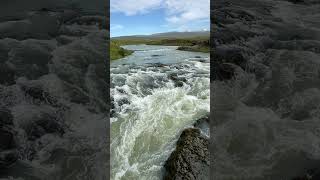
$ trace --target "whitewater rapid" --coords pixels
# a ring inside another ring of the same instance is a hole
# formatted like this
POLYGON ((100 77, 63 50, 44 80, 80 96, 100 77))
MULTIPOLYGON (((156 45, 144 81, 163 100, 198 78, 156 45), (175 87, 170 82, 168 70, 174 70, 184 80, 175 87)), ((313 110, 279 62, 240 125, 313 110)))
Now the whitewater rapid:
POLYGON ((175 147, 175 144, 182 130, 188 127, 192 127, 194 122, 198 119, 208 115, 210 107, 210 102, 209 98, 210 90, 210 66, 208 54, 177 51, 174 47, 156 46, 131 46, 131 49, 136 50, 134 54, 111 65, 111 95, 112 99, 111 120, 111 180, 123 180, 127 179, 134 180, 158 180, 162 179, 163 171, 163 165, 175 147), (171 59, 173 63, 167 63, 168 59, 173 56, 174 60, 171 59), (167 62, 164 64, 158 64, 161 62, 167 62))

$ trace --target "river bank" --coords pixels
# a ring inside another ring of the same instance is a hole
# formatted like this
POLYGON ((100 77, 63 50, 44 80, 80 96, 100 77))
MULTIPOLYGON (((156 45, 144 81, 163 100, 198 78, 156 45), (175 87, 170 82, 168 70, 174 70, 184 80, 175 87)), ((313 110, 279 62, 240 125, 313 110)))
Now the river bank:
POLYGON ((210 53, 210 47, 209 36, 189 37, 180 38, 152 37, 148 36, 144 37, 139 37, 129 36, 127 37, 120 37, 112 38, 111 41, 110 54, 111 52, 111 60, 120 59, 133 53, 120 47, 127 45, 142 44, 149 45, 170 46, 177 46, 177 50, 196 52, 210 53))
POLYGON ((111 61, 114 60, 120 59, 130 55, 134 52, 133 51, 122 48, 120 44, 118 42, 111 40, 110 43, 110 57, 111 61))
POLYGON ((209 46, 197 45, 194 45, 190 46, 179 46, 177 49, 177 50, 186 51, 198 52, 202 52, 209 53, 210 52, 210 48, 209 46))

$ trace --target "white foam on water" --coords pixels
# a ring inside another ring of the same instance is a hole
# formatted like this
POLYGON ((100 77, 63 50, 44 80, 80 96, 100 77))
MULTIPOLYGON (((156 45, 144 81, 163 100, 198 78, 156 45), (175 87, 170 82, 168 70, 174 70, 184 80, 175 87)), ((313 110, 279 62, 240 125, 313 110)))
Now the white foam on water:
POLYGON ((186 59, 184 63, 161 67, 145 66, 123 65, 111 68, 112 87, 111 92, 113 99, 115 114, 111 122, 111 180, 136 180, 158 180, 162 179, 163 171, 163 166, 170 154, 175 149, 175 144, 181 132, 188 127, 192 127, 194 122, 198 119, 208 114, 210 109, 210 81, 209 76, 210 68, 208 62, 190 61, 186 59), (175 86, 175 82, 170 78, 170 74, 176 74, 177 79, 182 79, 183 85, 178 87, 175 86), (204 75, 199 76, 199 72, 204 75))

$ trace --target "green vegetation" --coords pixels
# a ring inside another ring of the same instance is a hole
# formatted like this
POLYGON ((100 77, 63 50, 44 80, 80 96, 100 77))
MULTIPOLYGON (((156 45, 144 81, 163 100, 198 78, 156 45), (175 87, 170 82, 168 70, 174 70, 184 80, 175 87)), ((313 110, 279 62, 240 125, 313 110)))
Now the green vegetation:
POLYGON ((133 53, 133 51, 127 50, 123 48, 119 47, 123 44, 121 44, 116 41, 111 40, 110 47, 110 52, 111 60, 114 60, 122 58, 129 55, 133 53))
POLYGON ((210 43, 209 38, 201 37, 197 37, 199 38, 180 39, 164 39, 159 42, 154 42, 149 44, 151 44, 158 45, 156 44, 166 45, 170 45, 179 46, 178 49, 179 50, 187 51, 202 52, 210 52, 210 43))
POLYGON ((130 36, 116 37, 111 39, 111 46, 110 50, 111 56, 111 60, 119 59, 129 55, 133 53, 133 51, 125 50, 119 46, 126 45, 140 44, 153 45, 178 46, 178 50, 186 51, 205 52, 210 52, 210 48, 209 33, 197 32, 183 33, 179 33, 173 32, 171 33, 165 33, 153 35, 141 36, 130 36))
POLYGON ((190 51, 201 52, 209 52, 210 50, 210 45, 209 38, 207 37, 203 37, 183 38, 150 38, 130 37, 127 37, 123 38, 116 38, 111 41, 113 41, 120 45, 142 44, 153 45, 158 45, 175 46, 179 46, 178 50, 190 51))
POLYGON ((209 53, 210 51, 210 47, 208 46, 196 45, 192 45, 194 46, 181 46, 177 48, 177 50, 186 51, 200 52, 209 53))

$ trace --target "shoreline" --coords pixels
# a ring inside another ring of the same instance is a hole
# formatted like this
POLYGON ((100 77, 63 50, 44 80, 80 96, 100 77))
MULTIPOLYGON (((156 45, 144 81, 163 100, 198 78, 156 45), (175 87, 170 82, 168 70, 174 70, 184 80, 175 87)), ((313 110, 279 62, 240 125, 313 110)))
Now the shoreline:
POLYGON ((121 45, 116 42, 112 41, 110 43, 110 60, 112 61, 116 60, 121 59, 134 53, 134 51, 126 49, 121 47, 121 45))
MULTIPOLYGON (((193 52, 206 53, 210 54, 210 47, 202 47, 186 46, 168 45, 162 44, 164 45, 160 44, 155 45, 153 44, 146 44, 140 43, 142 44, 124 44, 127 45, 140 45, 157 46, 176 46, 177 48, 176 50, 180 51, 193 52)), ((136 51, 140 51, 138 50, 131 50, 123 48, 124 45, 120 46, 119 47, 127 53, 120 57, 115 59, 110 58, 111 61, 114 61, 122 59, 133 54, 136 51)), ((112 55, 111 56, 112 58, 112 55)))
POLYGON ((122 47, 120 46, 127 45, 138 45, 142 44, 154 46, 177 46, 177 50, 192 52, 197 52, 210 53, 210 48, 209 37, 200 37, 199 39, 191 38, 168 39, 164 38, 165 39, 111 39, 110 43, 111 47, 110 48, 110 52, 111 60, 115 60, 120 59, 132 54, 134 52, 124 52, 122 47), (124 54, 120 55, 122 51, 124 54))
POLYGON ((180 46, 176 49, 182 51, 195 52, 210 53, 210 47, 202 46, 203 47, 195 46, 180 46))

